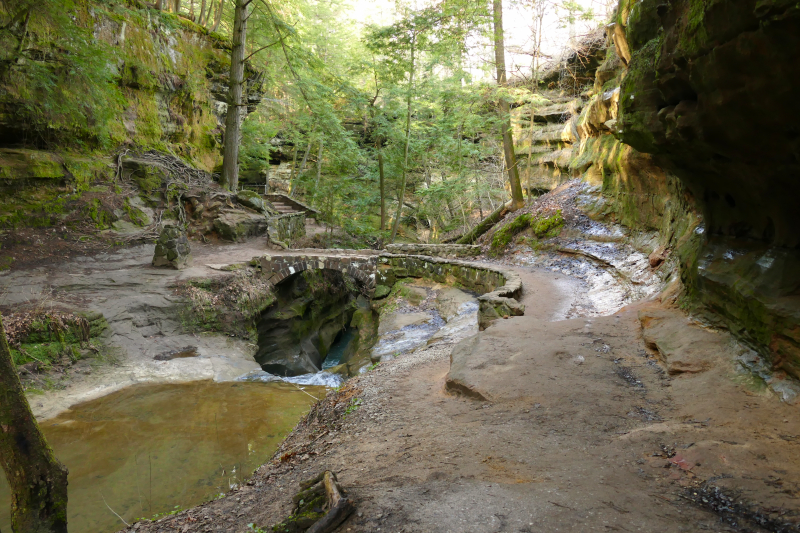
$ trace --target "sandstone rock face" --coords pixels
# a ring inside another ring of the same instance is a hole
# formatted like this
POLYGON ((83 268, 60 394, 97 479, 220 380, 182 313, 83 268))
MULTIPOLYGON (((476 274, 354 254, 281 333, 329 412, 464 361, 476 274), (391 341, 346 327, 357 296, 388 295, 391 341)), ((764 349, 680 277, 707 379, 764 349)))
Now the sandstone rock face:
POLYGON ((679 268, 689 304, 709 321, 726 328, 755 348, 778 370, 800 377, 800 301, 797 296, 800 285, 800 211, 793 205, 800 196, 800 140, 795 127, 800 116, 800 79, 793 73, 800 58, 800 12, 787 2, 679 1, 667 6, 654 0, 621 0, 615 24, 607 28, 607 58, 598 70, 591 98, 578 120, 579 144, 569 167, 603 193, 593 204, 582 206, 595 215, 611 217, 633 228, 660 232, 660 242, 647 251, 653 269, 679 268))
POLYGON ((184 231, 175 226, 166 226, 162 230, 158 239, 155 249, 152 265, 156 267, 165 267, 177 269, 183 269, 191 263, 191 256, 189 242, 184 231))
POLYGON ((708 234, 758 240, 771 245, 792 248, 800 246, 800 212, 795 205, 800 194, 800 137, 797 132, 797 122, 800 117, 800 80, 796 72, 800 54, 800 13, 794 3, 777 1, 727 0, 703 3, 686 0, 672 4, 669 9, 660 9, 660 1, 648 0, 637 3, 622 0, 619 23, 624 26, 632 56, 620 97, 620 139, 640 151, 661 155, 666 163, 673 165, 697 199, 701 199, 708 234))
POLYGON ((774 366, 800 377, 800 337, 797 325, 800 320, 800 303, 796 297, 800 282, 800 211, 795 204, 800 196, 800 137, 796 132, 800 113, 800 78, 795 74, 800 56, 800 12, 794 4, 779 1, 727 0, 706 3, 683 0, 663 10, 656 0, 638 2, 621 1, 617 23, 624 31, 631 56, 621 87, 617 137, 640 152, 652 153, 659 165, 678 176, 705 217, 694 233, 700 236, 702 250, 684 257, 684 278, 695 301, 701 303, 716 321, 753 343, 771 358, 774 366))

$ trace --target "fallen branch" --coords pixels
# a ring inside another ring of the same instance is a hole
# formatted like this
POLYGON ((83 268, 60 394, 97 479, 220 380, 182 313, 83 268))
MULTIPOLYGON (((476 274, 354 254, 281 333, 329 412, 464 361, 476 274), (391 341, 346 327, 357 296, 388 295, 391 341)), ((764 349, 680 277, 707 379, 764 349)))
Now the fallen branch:
POLYGON ((456 241, 456 244, 472 244, 482 235, 488 231, 508 214, 511 210, 511 202, 502 205, 495 210, 469 232, 456 241))

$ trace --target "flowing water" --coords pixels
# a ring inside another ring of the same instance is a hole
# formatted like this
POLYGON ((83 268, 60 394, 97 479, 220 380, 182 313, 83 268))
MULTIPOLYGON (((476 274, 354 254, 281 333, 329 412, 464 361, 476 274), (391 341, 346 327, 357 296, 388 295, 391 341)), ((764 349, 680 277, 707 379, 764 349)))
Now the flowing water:
MULTIPOLYGON (((111 508, 129 523, 136 519, 195 505, 224 492, 248 477, 253 470, 264 463, 315 400, 312 396, 322 397, 325 389, 284 383, 211 382, 207 381, 176 384, 149 384, 133 386, 101 398, 77 405, 57 418, 42 422, 41 427, 57 456, 69 469, 69 529, 71 533, 99 533, 116 531, 125 525, 112 513, 111 508)), ((9 511, 10 497, 7 484, 0 469, 0 531, 10 531, 9 511)))

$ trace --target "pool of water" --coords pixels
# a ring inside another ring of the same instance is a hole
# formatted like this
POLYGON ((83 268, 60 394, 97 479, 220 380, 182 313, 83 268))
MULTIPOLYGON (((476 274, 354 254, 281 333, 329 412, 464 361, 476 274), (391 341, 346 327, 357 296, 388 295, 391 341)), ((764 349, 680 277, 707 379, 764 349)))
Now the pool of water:
MULTIPOLYGON (((225 492, 248 477, 256 467, 265 462, 314 401, 325 394, 325 388, 282 383, 210 382, 175 384, 148 384, 133 386, 104 397, 78 405, 56 418, 42 422, 41 427, 57 456, 69 469, 69 529, 71 533, 100 533, 116 531, 125 526, 109 507, 130 523, 136 519, 192 506, 225 492)), ((0 469, 0 531, 10 531, 10 496, 6 481, 0 469)))

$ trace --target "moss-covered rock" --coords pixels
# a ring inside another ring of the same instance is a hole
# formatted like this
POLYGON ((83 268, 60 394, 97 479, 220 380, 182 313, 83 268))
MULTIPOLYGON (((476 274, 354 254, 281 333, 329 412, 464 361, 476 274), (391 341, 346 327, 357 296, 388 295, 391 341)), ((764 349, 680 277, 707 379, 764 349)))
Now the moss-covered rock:
POLYGON ((221 239, 236 242, 244 240, 248 237, 264 235, 268 230, 266 218, 262 215, 257 215, 240 211, 227 210, 222 212, 213 222, 213 226, 221 239))

